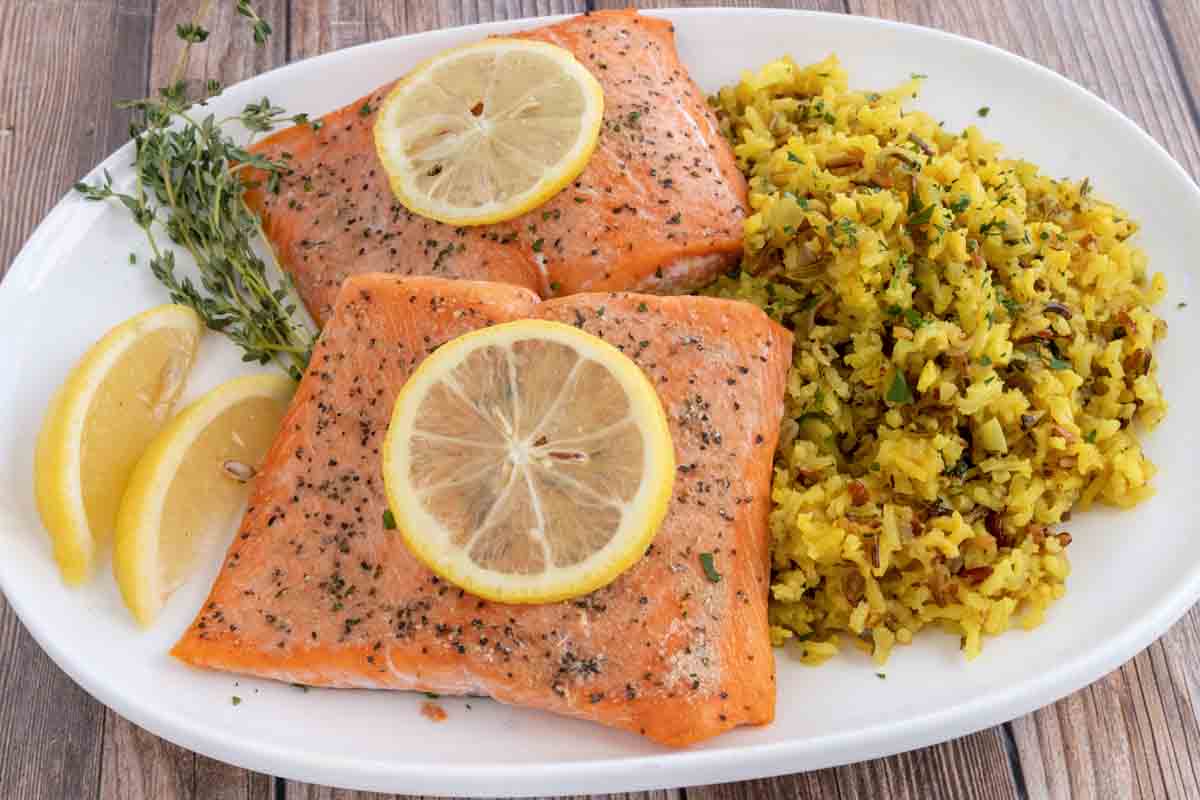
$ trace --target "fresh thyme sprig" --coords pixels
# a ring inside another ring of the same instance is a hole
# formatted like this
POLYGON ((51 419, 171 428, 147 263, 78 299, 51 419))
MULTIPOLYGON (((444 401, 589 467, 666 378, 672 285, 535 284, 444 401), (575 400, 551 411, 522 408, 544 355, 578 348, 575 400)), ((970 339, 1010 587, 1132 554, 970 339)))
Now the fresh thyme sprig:
MULTIPOLYGON (((245 170, 258 170, 267 191, 276 191, 287 164, 248 152, 224 131, 227 124, 237 121, 253 133, 268 131, 283 121, 310 125, 306 114, 291 115, 266 99, 246 105, 240 114, 221 119, 198 112, 223 89, 218 81, 206 80, 196 97, 189 93, 188 82, 182 78, 193 45, 206 40, 209 32, 199 25, 209 7, 206 2, 194 22, 178 26, 176 33, 185 44, 169 86, 160 89, 157 97, 121 103, 135 113, 130 132, 135 144, 135 187, 128 193, 117 191, 107 170, 102 182, 76 184, 76 190, 89 200, 114 200, 123 204, 146 235, 151 249, 150 269, 155 277, 169 290, 172 301, 192 307, 212 330, 220 331, 244 350, 243 361, 266 364, 274 360, 298 378, 307 364, 313 341, 312 331, 294 317, 296 307, 287 277, 272 281, 267 264, 253 248, 262 233, 261 222, 245 201, 244 193, 255 185, 244 177, 245 170), (199 283, 176 274, 175 251, 160 245, 159 230, 193 257, 199 272, 199 283)), ((237 13, 251 19, 255 42, 264 44, 271 31, 246 0, 238 0, 237 13)))
POLYGON ((247 18, 252 22, 253 28, 253 36, 256 43, 260 45, 265 44, 272 32, 270 25, 259 16, 251 6, 249 0, 238 0, 237 7, 237 13, 247 18))

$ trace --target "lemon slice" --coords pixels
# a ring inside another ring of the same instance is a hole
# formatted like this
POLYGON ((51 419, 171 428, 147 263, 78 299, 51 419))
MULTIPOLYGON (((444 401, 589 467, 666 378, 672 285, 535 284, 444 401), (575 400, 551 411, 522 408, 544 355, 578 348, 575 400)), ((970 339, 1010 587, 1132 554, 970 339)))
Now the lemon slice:
POLYGON ((185 384, 202 330, 201 319, 191 310, 181 305, 165 305, 137 315, 112 329, 81 358, 49 404, 35 447, 35 494, 40 516, 52 539, 56 559, 65 582, 77 586, 89 576, 97 548, 110 541, 120 500, 131 471, 147 445, 168 419, 173 406, 185 384))
POLYGON ((584 594, 609 583, 643 555, 666 513, 674 477, 674 450, 663 409, 651 382, 629 358, 602 340, 562 323, 526 320, 480 330, 444 344, 417 369, 397 398, 384 449, 384 481, 395 523, 412 552, 434 572, 477 596, 506 603, 548 603, 584 594))
POLYGON ((546 43, 519 39, 493 38, 433 56, 396 84, 382 104, 373 129, 376 147, 397 199, 413 212, 453 225, 484 225, 514 218, 546 202, 581 173, 597 144, 604 107, 603 89, 591 73, 566 50, 546 43))
POLYGON ((197 555, 218 535, 225 531, 247 497, 249 485, 276 434, 296 384, 281 375, 258 375, 229 380, 185 409, 153 440, 134 470, 118 513, 113 569, 125 603, 140 624, 150 625, 170 593, 188 577, 197 555))

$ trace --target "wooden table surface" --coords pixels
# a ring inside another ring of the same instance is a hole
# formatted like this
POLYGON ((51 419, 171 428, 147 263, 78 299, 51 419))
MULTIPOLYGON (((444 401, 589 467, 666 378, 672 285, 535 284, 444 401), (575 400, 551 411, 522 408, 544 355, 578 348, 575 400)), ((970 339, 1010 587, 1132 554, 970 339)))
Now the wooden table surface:
MULTIPOLYGON (((851 798, 1200 797, 1200 611, 1194 608, 1161 639, 1111 674, 1072 696, 1023 718, 958 740, 889 758, 776 779, 644 794, 637 798, 707 800, 759 797, 851 798)), ((0 0, 0 268, 5 270, 32 229, 75 180, 127 139, 127 117, 112 106, 163 84, 178 52, 175 25, 190 18, 200 0, 0 0)), ((796 0, 766 4, 899 19, 975 37, 1030 58, 1075 80, 1125 112, 1168 150, 1194 178, 1200 175, 1200 0, 796 0)), ((291 782, 227 766, 155 738, 98 704, 64 675, 36 645, 0 596, 0 798, 299 800, 360 800, 368 795, 291 782)), ((208 23, 212 35, 193 60, 193 73, 215 75, 228 84, 284 63, 367 41, 479 21, 579 11, 611 4, 600 0, 261 0, 254 4, 276 31, 265 48, 250 47, 231 0, 219 0, 208 23)))

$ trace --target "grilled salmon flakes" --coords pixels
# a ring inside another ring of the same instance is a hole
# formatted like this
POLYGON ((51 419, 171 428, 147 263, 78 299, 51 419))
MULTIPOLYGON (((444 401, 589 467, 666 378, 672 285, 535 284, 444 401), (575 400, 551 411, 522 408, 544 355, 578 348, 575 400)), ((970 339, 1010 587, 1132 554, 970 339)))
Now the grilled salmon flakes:
POLYGON ((508 222, 471 228, 453 227, 412 214, 394 198, 373 141, 375 115, 391 83, 323 118, 318 131, 305 124, 282 130, 250 148, 255 152, 287 161, 291 169, 273 192, 264 185, 247 193, 247 202, 262 216, 266 235, 314 318, 323 325, 344 278, 358 273, 381 272, 497 281, 525 287, 545 297, 600 290, 679 291, 701 287, 741 256, 746 205, 746 184, 703 96, 678 58, 671 23, 631 11, 596 12, 514 35, 549 42, 571 51, 597 78, 605 91, 605 117, 596 150, 580 178, 538 209, 508 222))
POLYGON ((478 694, 633 731, 665 744, 683 747, 740 725, 768 723, 774 716, 775 682, 767 619, 769 488, 791 350, 791 335, 750 304, 709 298, 593 293, 542 302, 528 289, 492 283, 370 274, 348 280, 253 489, 250 504, 208 600, 172 653, 189 664, 318 686, 421 690, 449 694, 478 694), (669 512, 645 556, 612 584, 589 595, 555 604, 511 606, 485 602, 441 580, 419 563, 389 524, 379 454, 394 399, 404 381, 425 357, 445 341, 484 326, 526 317, 564 321, 610 341, 635 361, 656 385, 670 423, 678 470, 669 512))

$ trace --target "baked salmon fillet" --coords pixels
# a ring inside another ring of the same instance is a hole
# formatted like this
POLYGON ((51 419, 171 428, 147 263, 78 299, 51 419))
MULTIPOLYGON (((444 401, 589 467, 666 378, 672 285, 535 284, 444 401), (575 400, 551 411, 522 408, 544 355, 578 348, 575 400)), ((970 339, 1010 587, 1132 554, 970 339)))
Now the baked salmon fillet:
POLYGON ((313 317, 323 325, 345 277, 372 271, 496 281, 525 287, 544 297, 600 290, 631 290, 671 293, 701 286, 741 257, 747 186, 703 96, 679 60, 671 23, 631 11, 595 12, 515 35, 552 43, 570 50, 597 78, 605 91, 605 114, 597 149, 579 178, 546 204, 509 222, 471 228, 453 227, 412 214, 394 198, 374 144, 373 129, 377 110, 392 84, 324 117, 319 131, 306 124, 281 130, 250 149, 287 162, 292 168, 274 193, 261 186, 246 195, 251 207, 262 216, 266 235, 313 317))
POLYGON ((634 731, 664 744, 683 747, 737 726, 771 722, 775 703, 775 673, 767 623, 769 489, 791 350, 791 335, 750 304, 709 298, 616 294, 582 294, 541 303, 530 290, 494 283, 371 274, 348 279, 253 488, 249 506, 206 604, 172 652, 188 664, 316 686, 401 689, 484 696, 634 731), (505 605, 481 600, 436 577, 411 554, 396 531, 387 529, 380 452, 396 394, 413 370, 440 344, 477 328, 530 316, 573 324, 620 347, 654 382, 669 420, 678 468, 670 509, 645 556, 609 586, 574 600, 542 605, 505 605), (699 556, 710 552, 720 579, 706 573, 699 556))

